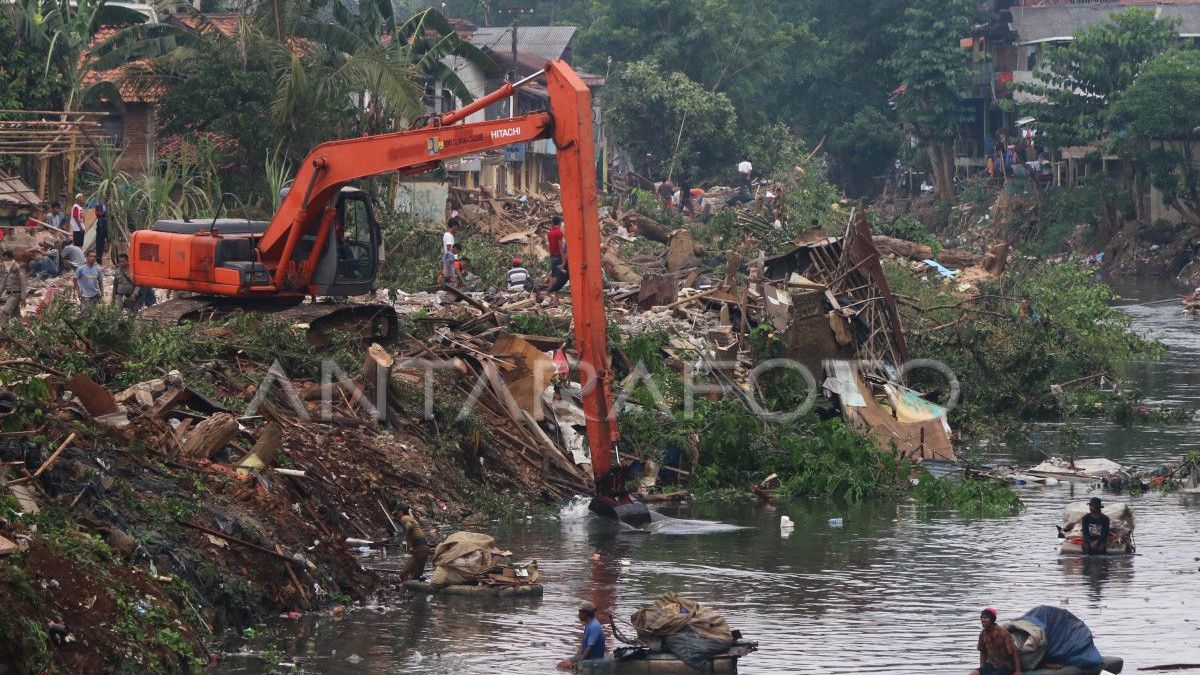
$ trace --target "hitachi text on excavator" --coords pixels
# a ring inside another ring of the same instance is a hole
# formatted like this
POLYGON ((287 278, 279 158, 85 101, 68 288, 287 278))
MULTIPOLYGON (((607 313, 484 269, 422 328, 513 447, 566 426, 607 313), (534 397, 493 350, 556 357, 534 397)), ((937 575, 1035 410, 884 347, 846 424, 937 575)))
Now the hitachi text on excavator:
POLYGON ((133 232, 131 246, 134 284, 196 294, 151 308, 160 318, 185 319, 241 307, 280 311, 290 319, 308 324, 314 334, 334 327, 384 342, 396 339, 397 319, 390 305, 316 302, 317 297, 362 295, 373 292, 382 236, 366 195, 350 186, 353 181, 384 173, 417 174, 436 168, 445 159, 550 137, 556 144, 579 368, 596 491, 592 511, 638 526, 651 520, 648 510, 625 491, 625 468, 620 464, 607 349, 590 91, 565 61, 550 61, 539 73, 506 85, 460 109, 430 118, 424 125, 407 131, 328 142, 315 147, 301 164, 291 187, 270 222, 223 219, 200 221, 159 221, 150 229, 133 232), (521 86, 544 76, 549 97, 549 111, 472 123, 461 123, 470 115, 514 94, 521 86))

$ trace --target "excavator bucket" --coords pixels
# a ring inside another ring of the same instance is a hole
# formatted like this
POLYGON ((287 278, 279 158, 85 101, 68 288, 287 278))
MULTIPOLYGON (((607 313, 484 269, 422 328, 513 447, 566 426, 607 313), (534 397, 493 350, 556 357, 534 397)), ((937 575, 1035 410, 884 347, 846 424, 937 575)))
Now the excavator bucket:
POLYGON ((635 527, 643 527, 651 522, 650 512, 645 504, 630 497, 597 496, 593 498, 589 506, 589 510, 603 517, 617 520, 635 527))

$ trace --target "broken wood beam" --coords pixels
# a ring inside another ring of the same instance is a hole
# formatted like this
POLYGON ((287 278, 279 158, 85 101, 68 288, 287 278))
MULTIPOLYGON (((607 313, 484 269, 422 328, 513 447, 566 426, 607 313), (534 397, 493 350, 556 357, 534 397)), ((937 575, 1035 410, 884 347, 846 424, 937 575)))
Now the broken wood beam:
POLYGON ((187 521, 179 520, 178 522, 185 527, 197 530, 226 540, 244 547, 260 552, 269 556, 274 557, 288 563, 294 562, 290 556, 224 533, 211 528, 187 521))
POLYGON ((198 424, 192 431, 183 445, 182 454, 189 458, 200 460, 208 459, 231 441, 238 434, 239 428, 237 420, 233 415, 226 413, 218 413, 198 424))
POLYGON ((659 310, 670 310, 697 300, 703 299, 716 293, 719 289, 715 287, 710 289, 694 294, 678 300, 667 305, 662 306, 659 310))
POLYGON ((34 473, 29 476, 8 481, 8 485, 15 485, 35 480, 43 474, 48 468, 54 464, 62 453, 77 437, 76 433, 72 432, 59 446, 46 461, 42 463, 34 473))

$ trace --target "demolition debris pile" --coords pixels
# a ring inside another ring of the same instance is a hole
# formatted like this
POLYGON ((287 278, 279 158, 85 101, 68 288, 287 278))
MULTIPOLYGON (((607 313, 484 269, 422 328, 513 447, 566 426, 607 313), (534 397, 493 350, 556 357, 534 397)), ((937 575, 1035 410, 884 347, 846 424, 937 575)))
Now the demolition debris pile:
MULTIPOLYGON (((544 196, 505 197, 455 188, 451 197, 488 255, 525 258, 538 283, 531 292, 510 292, 486 280, 474 288, 400 287, 378 293, 402 318, 398 343, 366 347, 350 336, 328 335, 319 349, 306 342, 305 328, 255 312, 200 324, 160 325, 103 306, 80 318, 61 279, 42 284, 0 342, 0 595, 11 610, 0 622, 0 657, 29 669, 134 662, 167 670, 195 660, 264 614, 299 612, 344 604, 388 584, 387 568, 364 568, 354 549, 399 543, 387 512, 401 499, 442 530, 477 527, 508 510, 558 501, 593 489, 576 365, 569 294, 546 293, 537 266, 558 200, 544 196)), ((909 385, 896 367, 926 352, 927 338, 976 326, 955 307, 986 307, 1006 275, 1007 247, 980 252, 940 251, 870 233, 866 218, 850 212, 834 232, 788 233, 773 226, 783 212, 765 191, 751 202, 719 210, 708 223, 626 203, 603 207, 604 270, 623 457, 644 462, 636 483, 643 501, 687 496, 685 491, 653 492, 662 480, 703 488, 745 486, 771 470, 780 473, 776 494, 864 498, 903 490, 912 464, 956 459, 946 410, 909 385), (754 413, 790 410, 811 395, 817 411, 789 425, 768 425, 754 413), (683 381, 707 386, 698 396, 703 422, 683 422, 683 381), (800 365, 805 375, 760 368, 774 358, 800 365), (901 324, 918 324, 919 351, 901 324)), ((1030 340, 1052 339, 1044 329, 1030 340)))
POLYGON ((372 390, 375 368, 387 368, 392 358, 378 347, 315 351, 295 329, 252 315, 206 326, 156 326, 101 308, 83 320, 63 301, 36 318, 7 332, 3 344, 4 407, 0 422, 0 592, 7 611, 0 620, 0 658, 31 672, 53 664, 62 670, 115 669, 125 662, 167 671, 203 659, 205 650, 267 614, 307 611, 361 599, 384 581, 352 556, 351 545, 399 543, 385 511, 399 498, 414 506, 427 522, 480 524, 505 506, 494 494, 508 492, 516 503, 547 499, 537 469, 520 463, 516 442, 493 437, 473 419, 457 422, 439 389, 434 420, 424 420, 421 391, 385 377, 385 394, 372 390), (322 362, 330 359, 352 377, 332 381, 323 399, 320 385, 322 362), (357 401, 383 401, 384 423, 357 401))

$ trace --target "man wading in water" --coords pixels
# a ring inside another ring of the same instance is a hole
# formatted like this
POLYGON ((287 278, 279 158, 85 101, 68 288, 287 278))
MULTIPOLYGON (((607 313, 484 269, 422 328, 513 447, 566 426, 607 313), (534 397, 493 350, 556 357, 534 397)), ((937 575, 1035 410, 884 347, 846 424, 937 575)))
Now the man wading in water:
POLYGON ((406 541, 410 556, 399 574, 401 582, 411 578, 419 580, 423 579, 426 562, 430 555, 429 538, 419 524, 412 512, 412 508, 405 503, 399 503, 398 508, 400 515, 399 520, 406 533, 406 541))
POLYGON ((980 653, 980 667, 970 675, 1021 675, 1020 655, 1012 638, 1008 631, 996 623, 997 613, 993 608, 985 608, 981 613, 982 630, 978 642, 978 649, 980 653))
POLYGON ((606 651, 605 638, 603 627, 596 618, 596 607, 592 602, 584 601, 580 604, 578 611, 578 621, 585 627, 580 643, 580 647, 572 658, 559 662, 557 666, 559 670, 574 670, 580 661, 603 659, 606 651))

